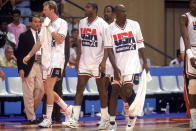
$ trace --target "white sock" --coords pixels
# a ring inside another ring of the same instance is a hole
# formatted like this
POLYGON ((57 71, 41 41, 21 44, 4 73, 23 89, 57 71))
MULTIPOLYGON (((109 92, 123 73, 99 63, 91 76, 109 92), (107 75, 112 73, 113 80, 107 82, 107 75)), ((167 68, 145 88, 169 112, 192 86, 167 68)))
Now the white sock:
POLYGON ((101 108, 101 120, 108 120, 109 118, 108 111, 108 107, 104 108, 101 108))
POLYGON ((53 109, 53 105, 48 105, 47 103, 46 115, 48 120, 49 119, 51 122, 51 118, 53 109))
POLYGON ((67 104, 63 101, 64 100, 59 97, 59 99, 56 103, 63 109, 65 110, 67 108, 67 104))
POLYGON ((80 120, 79 119, 80 111, 81 106, 77 106, 79 105, 73 107, 73 111, 74 115, 73 116, 76 121, 80 120))
POLYGON ((196 109, 195 108, 191 108, 193 109, 190 109, 191 117, 192 122, 195 124, 196 124, 196 109))
POLYGON ((110 116, 110 122, 112 121, 116 122, 115 121, 116 116, 110 116))

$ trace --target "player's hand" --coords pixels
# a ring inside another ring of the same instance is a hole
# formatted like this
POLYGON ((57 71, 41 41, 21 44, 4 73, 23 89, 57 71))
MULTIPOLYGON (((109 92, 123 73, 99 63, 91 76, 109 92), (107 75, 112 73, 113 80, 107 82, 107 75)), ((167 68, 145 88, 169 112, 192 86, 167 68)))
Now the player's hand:
POLYGON ((99 66, 99 72, 104 72, 106 68, 106 63, 103 61, 102 61, 99 66))
POLYGON ((1 77, 4 82, 5 79, 5 75, 1 69, 0 72, 0 79, 1 77))
POLYGON ((121 80, 121 73, 119 69, 117 68, 115 68, 114 71, 114 80, 119 81, 121 80))
POLYGON ((196 60, 193 56, 191 59, 190 57, 191 66, 195 68, 196 70, 196 60))
POLYGON ((146 71, 147 74, 149 70, 147 63, 144 63, 143 65, 143 69, 147 70, 146 71))
POLYGON ((28 54, 25 58, 24 56, 23 63, 27 65, 28 61, 29 61, 30 57, 28 54))
POLYGON ((24 70, 19 70, 19 74, 22 79, 24 78, 24 70))

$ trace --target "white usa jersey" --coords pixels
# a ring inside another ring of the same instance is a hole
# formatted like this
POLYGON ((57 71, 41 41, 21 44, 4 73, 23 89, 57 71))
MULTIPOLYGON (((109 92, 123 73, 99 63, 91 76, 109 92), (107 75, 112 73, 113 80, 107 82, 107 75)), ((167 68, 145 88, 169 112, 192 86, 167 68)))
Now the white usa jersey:
POLYGON ((142 69, 141 66, 139 58, 138 48, 144 47, 143 44, 143 37, 140 28, 139 23, 135 21, 127 19, 124 28, 119 27, 116 23, 117 22, 114 22, 111 24, 109 26, 106 30, 106 35, 105 48, 113 48, 114 53, 115 57, 115 61, 117 66, 120 70, 122 75, 128 75, 133 74, 140 73, 142 69))
POLYGON ((87 17, 81 20, 80 19, 79 28, 79 36, 81 40, 81 55, 79 64, 79 68, 83 69, 94 70, 98 70, 99 65, 101 62, 103 58, 104 54, 104 44, 105 30, 108 26, 108 25, 102 18, 98 17, 90 24, 88 24, 88 19, 87 17))
MULTIPOLYGON (((65 41, 64 41, 60 44, 58 44, 47 30, 46 27, 42 27, 42 29, 40 33, 40 38, 42 46, 42 65, 46 68, 59 68, 63 69, 64 67, 65 57, 64 53, 65 49, 64 47, 65 45, 65 41), (47 40, 43 41, 45 37, 45 40, 47 37, 47 40)), ((53 21, 51 25, 54 29, 56 33, 63 36, 64 37, 66 37, 68 28, 67 22, 64 20, 60 18, 58 18, 54 21, 53 21)))
POLYGON ((190 44, 195 46, 196 44, 196 17, 193 16, 189 13, 191 12, 189 12, 185 14, 187 18, 188 22, 188 26, 187 26, 189 38, 190 40, 190 44))

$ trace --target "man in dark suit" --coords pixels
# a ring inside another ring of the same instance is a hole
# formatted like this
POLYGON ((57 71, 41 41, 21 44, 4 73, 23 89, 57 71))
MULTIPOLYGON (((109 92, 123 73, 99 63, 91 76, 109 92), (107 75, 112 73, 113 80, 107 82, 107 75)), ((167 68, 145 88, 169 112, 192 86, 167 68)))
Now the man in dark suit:
POLYGON ((39 121, 36 120, 36 117, 35 112, 44 94, 44 90, 42 77, 41 64, 41 51, 38 51, 29 61, 27 65, 23 64, 23 59, 31 50, 38 39, 38 32, 37 34, 40 24, 40 18, 35 15, 29 18, 30 29, 20 35, 19 40, 18 48, 16 53, 18 69, 19 74, 22 79, 23 99, 24 101, 25 111, 27 118, 31 124, 37 124, 39 121))

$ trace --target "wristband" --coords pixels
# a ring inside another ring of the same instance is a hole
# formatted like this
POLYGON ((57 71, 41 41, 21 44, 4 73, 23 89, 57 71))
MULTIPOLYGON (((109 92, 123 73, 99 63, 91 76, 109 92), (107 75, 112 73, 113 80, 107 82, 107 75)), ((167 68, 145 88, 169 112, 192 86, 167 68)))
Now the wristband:
POLYGON ((55 32, 55 29, 51 26, 50 26, 47 28, 50 33, 52 34, 52 32, 55 32))
POLYGON ((187 49, 186 52, 186 53, 190 59, 191 58, 194 57, 192 53, 191 49, 187 49))

